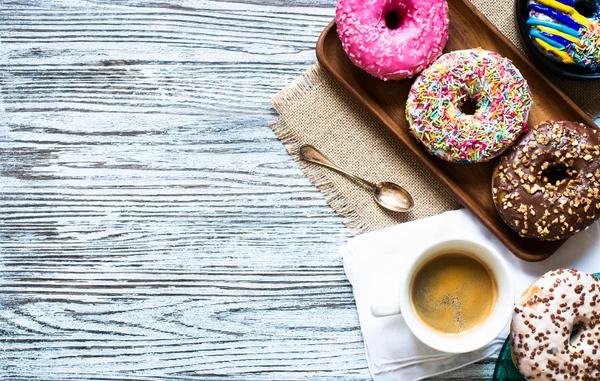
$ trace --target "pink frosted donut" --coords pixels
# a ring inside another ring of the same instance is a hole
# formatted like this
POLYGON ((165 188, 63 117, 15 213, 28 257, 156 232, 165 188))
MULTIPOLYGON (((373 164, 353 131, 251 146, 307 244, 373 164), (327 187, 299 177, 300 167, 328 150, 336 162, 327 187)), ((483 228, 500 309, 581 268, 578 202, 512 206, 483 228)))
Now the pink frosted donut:
POLYGON ((393 79, 397 80, 414 76, 422 71, 440 56, 448 38, 448 6, 446 0, 338 0, 336 12, 337 31, 345 51, 352 62, 372 75, 384 80, 393 79))

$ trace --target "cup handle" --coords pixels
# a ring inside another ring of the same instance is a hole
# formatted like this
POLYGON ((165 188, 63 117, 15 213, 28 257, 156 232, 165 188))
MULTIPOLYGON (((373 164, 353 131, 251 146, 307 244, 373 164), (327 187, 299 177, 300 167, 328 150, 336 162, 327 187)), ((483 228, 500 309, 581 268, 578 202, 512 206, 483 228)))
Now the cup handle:
POLYGON ((375 317, 383 317, 401 314, 400 302, 398 292, 393 292, 383 293, 380 291, 373 297, 373 301, 370 306, 371 314, 375 317))

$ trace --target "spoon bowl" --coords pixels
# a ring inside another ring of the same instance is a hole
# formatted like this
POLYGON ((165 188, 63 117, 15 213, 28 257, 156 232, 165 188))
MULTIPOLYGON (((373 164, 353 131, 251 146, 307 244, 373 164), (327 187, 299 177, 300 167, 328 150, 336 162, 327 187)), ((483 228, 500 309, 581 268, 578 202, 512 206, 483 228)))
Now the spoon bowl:
POLYGON ((395 183, 387 182, 382 182, 377 184, 373 195, 376 202, 385 208, 397 212, 407 212, 413 209, 414 205, 414 201, 411 195, 403 188, 395 183))

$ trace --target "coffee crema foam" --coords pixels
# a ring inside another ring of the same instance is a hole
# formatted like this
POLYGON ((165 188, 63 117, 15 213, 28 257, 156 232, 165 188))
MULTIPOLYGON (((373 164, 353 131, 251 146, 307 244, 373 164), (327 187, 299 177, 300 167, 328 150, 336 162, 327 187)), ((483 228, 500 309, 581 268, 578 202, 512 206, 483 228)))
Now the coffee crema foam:
POLYGON ((496 302, 498 295, 496 283, 489 269, 482 263, 470 254, 457 252, 439 254, 426 262, 419 268, 413 277, 411 284, 411 303, 421 320, 428 326, 437 331, 447 334, 461 334, 475 329, 489 317, 496 302))

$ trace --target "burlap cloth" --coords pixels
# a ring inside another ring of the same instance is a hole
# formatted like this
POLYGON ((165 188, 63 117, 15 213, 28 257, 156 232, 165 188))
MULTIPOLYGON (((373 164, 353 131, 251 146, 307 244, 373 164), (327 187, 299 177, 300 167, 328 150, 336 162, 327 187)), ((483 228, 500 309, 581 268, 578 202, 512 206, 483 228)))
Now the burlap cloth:
MULTIPOLYGON (((376 121, 317 64, 271 100, 280 117, 271 126, 306 175, 326 197, 329 204, 342 218, 353 234, 357 234, 412 220, 434 215, 461 207, 441 184, 376 121), (388 212, 376 204, 368 191, 330 170, 302 161, 298 155, 298 148, 303 144, 313 144, 334 162, 374 182, 383 181, 394 181, 406 188, 414 197, 416 204, 413 211, 405 214, 388 212)), ((517 47, 522 48, 516 30, 512 2, 493 0, 471 0, 517 47)), ((600 84, 585 84, 554 77, 550 78, 586 112, 596 118, 600 113, 600 84)))

